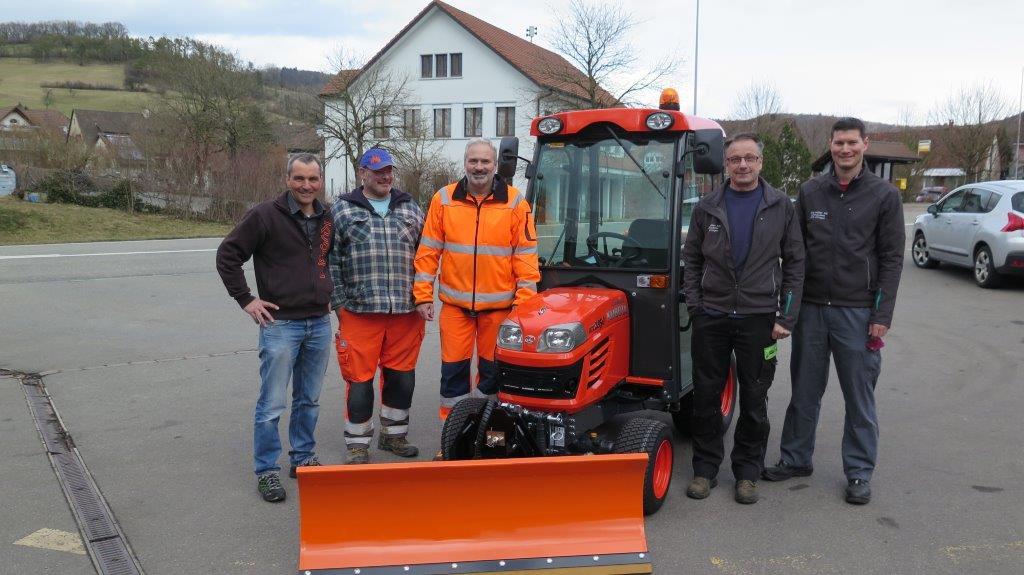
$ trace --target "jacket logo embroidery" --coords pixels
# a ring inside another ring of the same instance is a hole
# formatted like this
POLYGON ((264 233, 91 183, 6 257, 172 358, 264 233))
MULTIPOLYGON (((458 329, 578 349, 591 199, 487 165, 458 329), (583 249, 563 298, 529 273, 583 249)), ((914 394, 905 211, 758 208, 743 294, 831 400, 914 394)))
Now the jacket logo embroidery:
POLYGON ((721 227, 721 225, 717 223, 710 223, 707 230, 710 233, 716 233, 720 231, 721 227))
POLYGON ((828 219, 828 211, 811 211, 808 216, 808 220, 819 220, 823 221, 828 219))

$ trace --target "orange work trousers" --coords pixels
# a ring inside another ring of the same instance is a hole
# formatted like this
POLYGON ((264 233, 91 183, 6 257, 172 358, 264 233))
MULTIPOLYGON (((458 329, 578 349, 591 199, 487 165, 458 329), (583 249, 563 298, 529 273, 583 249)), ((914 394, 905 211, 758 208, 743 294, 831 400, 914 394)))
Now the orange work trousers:
POLYGON ((372 381, 378 368, 385 368, 397 371, 409 371, 415 368, 425 331, 425 323, 417 312, 401 314, 367 313, 354 313, 341 309, 339 315, 339 333, 336 339, 336 347, 342 378, 349 383, 372 381))
POLYGON ((439 326, 442 357, 439 416, 443 421, 457 402, 475 392, 484 395, 494 395, 498 392, 494 354, 499 326, 509 313, 508 309, 484 311, 473 313, 451 304, 442 304, 439 319, 439 326), (475 390, 471 386, 471 365, 475 347, 478 360, 475 390))

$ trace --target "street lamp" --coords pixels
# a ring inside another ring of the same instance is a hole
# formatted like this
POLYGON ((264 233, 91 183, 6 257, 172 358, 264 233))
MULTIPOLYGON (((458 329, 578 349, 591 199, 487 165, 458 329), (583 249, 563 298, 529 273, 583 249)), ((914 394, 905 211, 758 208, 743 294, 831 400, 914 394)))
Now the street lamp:
POLYGON ((693 99, 693 114, 697 115, 697 88, 698 66, 699 33, 699 12, 700 0, 696 0, 695 33, 694 62, 693 99))

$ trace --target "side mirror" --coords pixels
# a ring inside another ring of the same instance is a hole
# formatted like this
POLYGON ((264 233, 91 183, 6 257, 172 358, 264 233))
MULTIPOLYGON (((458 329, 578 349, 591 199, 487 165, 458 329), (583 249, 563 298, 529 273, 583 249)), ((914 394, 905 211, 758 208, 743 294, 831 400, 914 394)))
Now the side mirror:
POLYGON ((709 129, 707 130, 696 130, 694 140, 694 171, 698 174, 705 174, 712 175, 721 174, 724 170, 724 135, 719 129, 709 129))
POLYGON ((519 139, 514 136, 506 136, 501 139, 498 150, 498 166, 497 173, 505 180, 510 182, 515 174, 517 166, 519 139))
POLYGON ((932 204, 928 206, 927 211, 930 214, 937 217, 939 212, 938 205, 936 204, 932 204))

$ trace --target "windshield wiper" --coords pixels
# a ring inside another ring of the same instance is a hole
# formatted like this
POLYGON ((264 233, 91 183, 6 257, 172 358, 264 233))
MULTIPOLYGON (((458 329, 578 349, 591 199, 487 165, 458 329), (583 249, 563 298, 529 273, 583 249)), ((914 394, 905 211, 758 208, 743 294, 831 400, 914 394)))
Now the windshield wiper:
POLYGON ((638 168, 641 172, 663 199, 667 199, 665 195, 649 175, 647 171, 643 167, 626 147, 622 141, 608 125, 604 126, 608 132, 624 152, 638 168))

